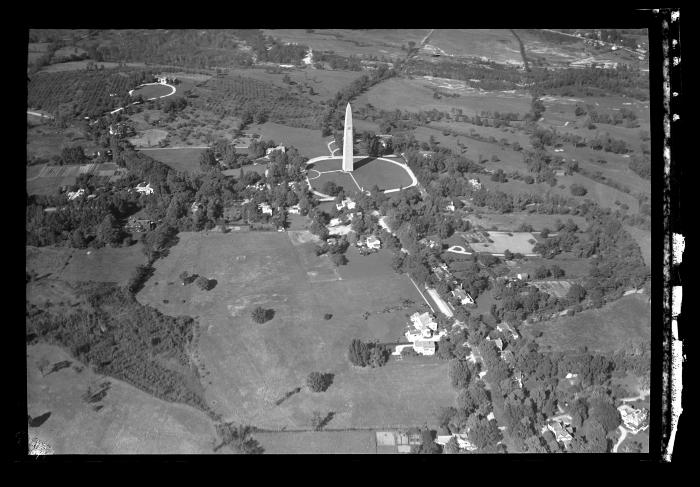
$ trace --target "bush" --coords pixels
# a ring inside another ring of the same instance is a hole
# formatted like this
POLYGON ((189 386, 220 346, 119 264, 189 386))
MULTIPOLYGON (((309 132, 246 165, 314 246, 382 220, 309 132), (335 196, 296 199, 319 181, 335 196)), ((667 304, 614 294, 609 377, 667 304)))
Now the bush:
POLYGON ((333 315, 329 313, 325 313, 327 314, 324 314, 324 320, 329 320, 331 319, 333 315))
POLYGON ((584 187, 580 185, 573 183, 570 187, 571 194, 575 196, 583 196, 587 194, 587 189, 584 187))
POLYGON ((334 253, 330 255, 330 257, 331 261, 337 266, 346 265, 348 261, 344 254, 336 253, 334 253))
POLYGON ((211 288, 211 284, 210 280, 202 276, 199 276, 196 281, 196 285, 202 290, 206 291, 210 289, 211 288))
POLYGON ((328 374, 317 372, 311 372, 307 378, 307 385, 311 391, 316 392, 325 392, 332 383, 333 378, 333 374, 328 374))
POLYGON ((370 354, 369 347, 364 343, 358 339, 353 339, 349 347, 348 357, 351 363, 355 365, 363 367, 368 364, 370 354))
POLYGON ((251 316, 253 320, 257 323, 261 324, 267 321, 273 317, 274 311, 270 309, 266 309, 262 307, 258 306, 251 312, 251 316))

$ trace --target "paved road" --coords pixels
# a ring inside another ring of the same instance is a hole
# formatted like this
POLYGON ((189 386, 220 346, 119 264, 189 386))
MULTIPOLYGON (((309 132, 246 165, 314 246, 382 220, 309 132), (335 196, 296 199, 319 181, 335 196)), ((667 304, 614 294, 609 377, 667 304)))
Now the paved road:
POLYGON ((613 446, 612 451, 613 453, 617 453, 617 451, 619 447, 625 439, 627 435, 627 430, 621 425, 617 428, 621 431, 621 435, 616 444, 613 446))
POLYGON ((50 115, 46 115, 41 113, 28 110, 27 109, 27 114, 28 114, 45 118, 53 119, 54 117, 50 115))

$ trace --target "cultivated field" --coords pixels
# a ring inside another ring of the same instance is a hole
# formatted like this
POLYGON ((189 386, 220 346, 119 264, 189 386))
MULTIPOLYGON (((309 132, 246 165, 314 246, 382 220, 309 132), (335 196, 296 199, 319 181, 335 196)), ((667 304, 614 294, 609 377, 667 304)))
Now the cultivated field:
POLYGON ((461 108, 464 114, 472 116, 478 114, 482 111, 527 113, 530 109, 531 97, 527 94, 479 91, 463 84, 460 88, 457 80, 448 80, 455 83, 456 88, 439 87, 447 85, 437 81, 421 77, 417 77, 412 79, 392 78, 376 85, 357 99, 356 104, 370 104, 378 109, 393 110, 399 107, 403 110, 415 112, 435 109, 449 113, 452 108, 461 108), (433 94, 433 88, 437 88, 460 94, 458 98, 450 98, 434 99, 433 94))
POLYGON ((333 411, 335 416, 329 427, 376 426, 399 423, 420 424, 428 419, 436 406, 453 402, 454 393, 449 384, 447 364, 442 362, 390 363, 379 369, 355 369, 346 359, 347 348, 352 338, 392 342, 401 338, 407 320, 406 314, 423 307, 421 296, 406 277, 395 274, 390 268, 391 254, 383 252, 363 258, 352 247, 348 252, 349 265, 337 269, 324 257, 316 257, 307 232, 232 232, 226 235, 182 233, 180 243, 171 250, 170 255, 156 263, 156 271, 137 298, 171 315, 187 314, 198 317, 201 331, 198 352, 207 401, 227 419, 245 421, 257 426, 309 428, 312 410, 333 411), (324 394, 313 394, 303 390, 276 407, 275 402, 296 387, 303 386, 306 375, 313 370, 335 373, 333 385, 324 394), (184 287, 175 281, 182 270, 199 273, 217 281, 216 287, 208 292, 199 291, 195 286, 184 287), (258 305, 275 310, 274 319, 261 325, 252 322, 249 311, 258 305), (402 310, 383 312, 386 308, 401 305, 406 298, 416 303, 402 310), (324 312, 334 315, 330 320, 323 320, 324 312))
POLYGON ((144 151, 146 155, 165 164, 178 171, 185 172, 199 172, 199 158, 201 154, 206 149, 200 148, 191 148, 181 149, 166 148, 162 149, 156 149, 144 151))
POLYGON ((376 454, 376 441, 374 431, 367 430, 365 431, 318 431, 296 432, 257 432, 254 436, 265 450, 265 454, 376 454))
POLYGON ((50 412, 48 419, 38 427, 28 427, 29 440, 37 439, 48 445, 55 454, 175 454, 212 453, 216 438, 213 424, 206 414, 189 406, 163 401, 116 379, 96 374, 58 347, 45 344, 27 346, 27 413, 34 418, 50 412), (94 394, 104 387, 108 388, 104 397, 91 403, 83 397, 89 390, 94 394), (70 367, 49 373, 51 365, 63 361, 70 361, 70 367), (43 365, 43 374, 38 368, 43 365))
POLYGON ((551 321, 538 323, 522 328, 528 332, 543 331, 543 335, 536 340, 543 346, 549 346, 554 350, 575 350, 582 346, 588 346, 589 350, 612 351, 623 348, 628 343, 649 341, 651 337, 651 313, 647 295, 639 294, 634 294, 629 296, 625 296, 614 302, 606 305, 598 310, 587 310, 570 317, 560 317, 551 321))

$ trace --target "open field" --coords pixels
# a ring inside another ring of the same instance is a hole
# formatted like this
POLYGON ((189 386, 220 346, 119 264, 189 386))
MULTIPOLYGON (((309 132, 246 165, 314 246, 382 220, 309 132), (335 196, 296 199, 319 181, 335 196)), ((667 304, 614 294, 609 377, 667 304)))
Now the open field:
POLYGON ((141 147, 148 147, 157 146, 158 143, 166 138, 169 132, 161 129, 149 129, 142 132, 136 137, 129 139, 129 140, 136 148, 141 147))
POLYGON ((199 158, 201 154, 205 149, 200 148, 184 149, 180 149, 164 148, 145 151, 145 154, 152 158, 161 162, 178 171, 185 172, 199 172, 199 158))
POLYGON ((319 431, 297 432, 258 432, 253 435, 265 450, 266 454, 376 454, 376 436, 374 431, 367 430, 365 431, 319 431))
POLYGON ((191 407, 158 399, 121 381, 95 373, 75 360, 60 348, 45 344, 27 346, 27 411, 33 418, 50 412, 48 419, 40 427, 28 427, 29 441, 35 438, 47 444, 55 454, 176 454, 211 453, 216 437, 213 424, 206 414, 191 407), (72 366, 44 375, 37 366, 43 361, 50 365, 63 361, 70 361, 72 366), (106 394, 102 399, 90 404, 82 397, 88 390, 99 391, 102 384, 109 384, 106 394))
POLYGON ((534 244, 530 242, 537 242, 532 233, 528 232, 510 232, 488 231, 488 238, 494 242, 474 243, 469 242, 469 246, 476 252, 495 253, 503 253, 506 249, 514 253, 531 254, 534 244))
POLYGON ((570 217, 579 227, 583 228, 586 223, 584 218, 580 216, 558 215, 553 215, 522 212, 517 212, 502 214, 479 211, 477 212, 469 212, 466 216, 473 226, 480 226, 487 230, 494 228, 494 230, 507 231, 513 232, 522 224, 527 224, 531 225, 534 231, 540 231, 544 228, 554 231, 555 221, 560 220, 565 223, 570 217))
POLYGON ((267 167, 266 164, 249 164, 251 165, 246 165, 239 168, 223 170, 222 174, 229 176, 233 176, 239 178, 242 171, 247 173, 250 172, 255 172, 259 174, 263 175, 267 167))
POLYGON ((82 128, 74 126, 71 126, 65 129, 58 129, 46 124, 40 124, 27 129, 27 155, 48 158, 54 155, 60 155, 61 151, 64 147, 79 145, 88 153, 99 149, 92 139, 88 139, 82 128))
POLYGON ((239 420, 262 427, 308 427, 312 410, 332 411, 336 414, 329 427, 368 427, 398 423, 419 424, 427 420, 437 406, 451 403, 454 398, 447 372, 447 363, 431 361, 411 363, 392 362, 379 369, 357 369, 349 365, 345 355, 352 338, 390 342, 400 339, 407 321, 406 314, 421 308, 422 299, 408 278, 391 271, 391 253, 383 252, 363 257, 352 247, 348 252, 349 265, 335 269, 326 256, 316 257, 308 232, 233 232, 229 234, 206 234, 180 233, 180 240, 167 257, 156 262, 156 272, 138 297, 139 301, 150 304, 170 315, 186 314, 198 317, 201 330, 198 352, 207 401, 228 420, 239 420), (275 402, 287 392, 303 384, 307 374, 314 370, 335 373, 333 385, 324 394, 313 394, 304 390, 276 407, 275 402), (185 269, 217 280, 217 286, 208 292, 176 283, 177 277, 185 269), (252 323, 249 310, 258 305, 275 310, 274 319, 261 325, 252 323), (405 310, 382 312, 388 307, 400 305, 406 298, 416 303, 405 310), (330 320, 323 320, 324 312, 334 315, 330 320), (365 320, 363 315, 367 310, 371 315, 365 320))
POLYGON ((627 344, 634 342, 649 341, 651 337, 650 307, 648 303, 648 296, 641 294, 633 294, 622 298, 597 310, 587 310, 570 317, 560 317, 551 321, 537 323, 520 329, 529 333, 536 331, 544 332, 537 340, 542 346, 549 346, 554 350, 575 350, 582 346, 587 346, 589 350, 594 350, 606 352, 621 349, 627 344))
POLYGON ((78 249, 59 247, 34 247, 28 246, 26 250, 26 266, 28 271, 33 271, 39 276, 44 276, 61 279, 67 281, 89 281, 126 283, 137 266, 146 263, 141 244, 135 244, 129 247, 118 248, 78 249))
MULTIPOLYGON (((358 97, 356 104, 370 104, 378 109, 393 110, 399 107, 403 110, 414 112, 436 109, 440 111, 449 112, 453 108, 461 108, 464 114, 472 116, 478 114, 482 111, 490 111, 526 113, 530 110, 531 97, 526 94, 498 92, 483 92, 466 86, 449 90, 460 95, 456 98, 450 98, 434 99, 433 94, 433 88, 438 88, 440 83, 430 79, 416 77, 412 79, 398 78, 392 78, 373 86, 370 90, 358 97)), ((457 80, 450 80, 459 83, 457 80)), ((439 88, 443 90, 448 88, 439 88)))
POLYGON ((279 144, 287 146, 293 146, 298 149, 301 155, 305 157, 311 158, 329 154, 327 144, 330 139, 322 137, 320 130, 315 130, 296 127, 292 127, 271 122, 257 125, 250 125, 248 132, 260 134, 260 139, 265 140, 272 140, 279 144))

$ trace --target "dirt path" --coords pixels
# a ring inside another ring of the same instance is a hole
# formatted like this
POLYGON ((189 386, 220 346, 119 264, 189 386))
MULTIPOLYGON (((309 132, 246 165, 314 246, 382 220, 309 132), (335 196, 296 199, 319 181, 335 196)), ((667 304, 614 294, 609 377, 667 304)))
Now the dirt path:
POLYGON ((621 435, 616 444, 613 446, 612 451, 613 453, 617 453, 617 451, 619 447, 626 438, 627 434, 627 430, 621 425, 617 428, 621 431, 621 435))

